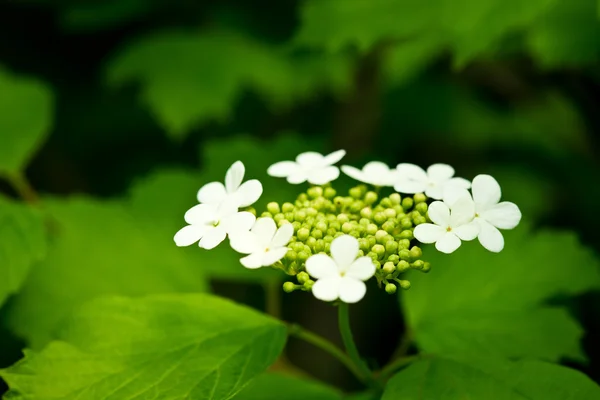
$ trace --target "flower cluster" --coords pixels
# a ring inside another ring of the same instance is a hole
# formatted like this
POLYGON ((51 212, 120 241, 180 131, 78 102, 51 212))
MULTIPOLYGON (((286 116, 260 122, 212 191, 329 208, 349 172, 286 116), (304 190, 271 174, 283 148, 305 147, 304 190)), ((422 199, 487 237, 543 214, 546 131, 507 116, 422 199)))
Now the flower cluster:
POLYGON ((500 202, 501 190, 494 178, 488 175, 478 175, 472 182, 455 176, 454 168, 445 164, 434 164, 425 170, 415 165, 404 163, 393 169, 380 162, 369 162, 361 169, 345 165, 340 168, 348 176, 363 183, 350 190, 347 195, 340 195, 329 183, 339 177, 340 169, 334 165, 344 157, 346 151, 340 150, 325 156, 315 152, 301 153, 295 160, 275 163, 267 171, 269 175, 285 178, 292 184, 307 182, 313 185, 293 201, 281 204, 270 202, 257 220, 253 212, 239 210, 252 204, 262 195, 262 184, 254 179, 243 183, 244 165, 238 160, 227 172, 224 185, 219 182, 208 183, 198 191, 199 204, 188 210, 184 217, 188 225, 177 232, 174 239, 178 246, 187 246, 197 242, 203 249, 212 249, 228 237, 231 248, 245 255, 239 260, 245 268, 274 267, 295 278, 295 282, 286 282, 283 287, 287 293, 296 290, 311 291, 315 297, 324 301, 358 302, 366 293, 365 281, 373 277, 389 293, 395 293, 398 287, 408 290, 410 282, 401 276, 410 269, 428 272, 431 264, 421 259, 422 251, 417 242, 434 243, 437 250, 451 254, 465 241, 477 239, 487 249, 496 253, 504 248, 504 241, 499 229, 512 229, 520 222, 521 214, 517 206, 509 202, 500 202))

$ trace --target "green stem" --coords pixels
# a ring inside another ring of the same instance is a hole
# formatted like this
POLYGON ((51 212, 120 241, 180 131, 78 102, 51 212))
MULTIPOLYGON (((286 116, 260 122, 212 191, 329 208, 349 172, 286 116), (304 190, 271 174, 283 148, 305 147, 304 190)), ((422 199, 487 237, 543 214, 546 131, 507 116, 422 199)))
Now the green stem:
POLYGON ((397 370, 402 368, 423 357, 422 355, 413 355, 415 356, 410 356, 399 358, 395 360, 388 364, 379 371, 376 374, 380 382, 386 382, 397 370))
POLYGON ((265 306, 267 314, 273 316, 274 318, 281 319, 281 292, 282 290, 280 282, 278 279, 270 279, 265 282, 263 286, 265 293, 265 298, 266 302, 265 306))
POLYGON ((30 204, 35 204, 39 203, 39 198, 36 192, 31 185, 27 179, 23 174, 19 173, 5 175, 7 176, 5 177, 20 197, 26 202, 30 204))
POLYGON ((326 339, 314 333, 307 330, 296 324, 287 324, 289 335, 305 341, 326 352, 338 360, 354 375, 360 380, 364 382, 366 380, 357 366, 342 350, 326 339))
POLYGON ((347 303, 341 302, 338 307, 338 318, 339 328, 343 343, 350 358, 359 370, 364 382, 368 383, 372 387, 379 387, 379 383, 374 379, 372 371, 368 367, 361 358, 353 338, 350 326, 349 313, 349 307, 347 303))

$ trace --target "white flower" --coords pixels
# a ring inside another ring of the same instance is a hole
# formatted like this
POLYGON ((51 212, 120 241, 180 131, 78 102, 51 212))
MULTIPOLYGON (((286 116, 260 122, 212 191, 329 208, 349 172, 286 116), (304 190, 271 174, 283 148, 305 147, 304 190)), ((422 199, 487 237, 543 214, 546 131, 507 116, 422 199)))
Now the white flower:
POLYGON ((249 212, 237 212, 237 203, 230 202, 226 202, 221 204, 200 204, 193 207, 186 212, 184 219, 189 225, 178 231, 174 237, 174 240, 177 246, 188 246, 199 241, 199 247, 206 249, 212 249, 222 242, 228 234, 232 235, 246 231, 250 229, 256 220, 255 216, 249 212))
POLYGON ((312 255, 306 262, 306 271, 318 281, 312 286, 312 291, 315 297, 324 301, 331 301, 339 299, 346 303, 355 303, 362 299, 366 292, 366 286, 364 282, 373 276, 375 272, 375 267, 371 258, 365 256, 357 258, 359 251, 359 245, 357 239, 349 235, 342 235, 332 241, 330 249, 332 257, 325 254, 312 255))
POLYGON ((258 218, 250 231, 241 233, 234 235, 230 235, 230 244, 233 249, 240 253, 249 255, 240 259, 240 261, 244 267, 254 269, 272 265, 284 257, 289 249, 286 247, 294 233, 292 224, 284 224, 278 230, 275 221, 271 218, 258 218))
POLYGON ((248 181, 242 184, 245 172, 244 164, 240 161, 236 161, 227 171, 225 178, 225 186, 220 182, 212 182, 205 185, 198 191, 197 198, 200 203, 211 204, 218 204, 227 201, 232 201, 237 203, 238 207, 245 207, 254 203, 261 195, 263 190, 262 185, 258 180, 254 179, 248 181))
POLYGON ((307 152, 299 154, 296 158, 296 161, 284 161, 278 162, 270 166, 267 171, 269 175, 276 177, 286 177, 288 182, 292 184, 299 184, 307 181, 312 184, 317 185, 322 185, 331 182, 339 177, 339 169, 334 164, 341 160, 345 154, 345 150, 339 150, 326 156, 316 152, 307 152))
POLYGON ((434 164, 429 167, 426 172, 420 167, 413 164, 404 163, 397 166, 397 179, 394 188, 398 192, 411 194, 420 193, 424 193, 432 199, 441 200, 446 186, 451 185, 466 189, 470 188, 470 183, 467 179, 453 177, 455 172, 453 168, 446 164, 434 164))
POLYGON ((480 230, 478 238, 483 247, 493 252, 498 252, 502 250, 504 246, 504 239, 501 232, 497 229, 513 229, 519 224, 522 215, 517 205, 511 202, 500 202, 501 196, 501 189, 497 181, 489 175, 479 175, 474 178, 472 185, 473 199, 475 203, 475 221, 479 224, 480 230))
POLYGON ((341 170, 347 175, 356 180, 379 187, 389 186, 393 186, 397 180, 398 176, 397 170, 391 169, 384 163, 376 161, 372 161, 364 165, 365 166, 361 170, 351 166, 345 165, 341 166, 341 170))
POLYGON ((429 207, 428 212, 429 217, 433 223, 424 223, 416 226, 414 230, 414 235, 416 239, 423 243, 435 243, 436 250, 446 253, 451 253, 461 246, 461 240, 469 241, 475 239, 479 232, 479 225, 474 221, 475 211, 475 205, 469 193, 464 189, 465 195, 454 201, 446 199, 445 202, 437 201, 433 202, 429 207), (447 205, 452 203, 451 208, 447 205))

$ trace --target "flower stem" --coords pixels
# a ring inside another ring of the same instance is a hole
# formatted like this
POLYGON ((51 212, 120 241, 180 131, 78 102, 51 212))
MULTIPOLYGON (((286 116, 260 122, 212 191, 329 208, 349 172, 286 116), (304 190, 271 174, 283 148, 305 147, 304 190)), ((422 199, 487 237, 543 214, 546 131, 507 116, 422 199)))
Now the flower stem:
POLYGON ((265 293, 265 306, 267 314, 273 316, 274 318, 281 319, 281 292, 282 290, 280 282, 278 279, 271 279, 264 282, 263 286, 265 293))
POLYGON ((13 174, 7 174, 6 177, 7 180, 11 185, 20 197, 26 202, 30 204, 36 204, 39 202, 39 198, 36 192, 27 179, 23 174, 19 173, 13 174))
POLYGON ((367 381, 358 367, 349 356, 345 354, 342 350, 326 339, 312 332, 305 329, 299 325, 295 324, 287 324, 289 335, 305 341, 315 346, 328 353, 339 361, 354 375, 361 381, 367 381))
POLYGON ((399 369, 408 365, 415 361, 424 357, 423 355, 414 355, 412 356, 402 357, 395 360, 391 362, 384 367, 376 373, 378 380, 384 383, 399 369))
POLYGON ((378 388, 381 385, 374 379, 372 371, 368 367, 361 358, 353 338, 350 326, 349 313, 349 308, 347 303, 341 302, 338 307, 338 320, 339 328, 343 343, 350 358, 357 367, 360 372, 363 381, 367 383, 369 386, 378 388))

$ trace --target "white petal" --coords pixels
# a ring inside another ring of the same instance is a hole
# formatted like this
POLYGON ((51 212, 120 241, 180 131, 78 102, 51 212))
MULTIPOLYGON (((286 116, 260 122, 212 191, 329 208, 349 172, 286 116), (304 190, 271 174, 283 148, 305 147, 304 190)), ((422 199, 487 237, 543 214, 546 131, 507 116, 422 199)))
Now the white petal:
POLYGON ((480 231, 478 237, 479 241, 483 247, 490 251, 495 252, 499 252, 503 249, 504 245, 504 240, 502 235, 500 231, 495 227, 485 221, 480 219, 479 222, 480 227, 480 231))
POLYGON ((396 170, 391 171, 387 164, 377 161, 373 161, 368 163, 363 167, 363 171, 366 177, 370 181, 368 182, 376 186, 393 186, 395 182, 397 175, 396 170))
POLYGON ((325 165, 332 165, 338 162, 345 156, 346 152, 345 150, 338 150, 336 151, 331 153, 324 157, 325 165))
POLYGON ((357 168, 356 168, 352 166, 344 165, 340 167, 342 171, 343 172, 350 177, 358 181, 368 183, 370 183, 365 181, 365 175, 362 171, 357 168))
POLYGON ((227 234, 231 235, 235 235, 244 232, 248 232, 253 226, 256 220, 256 217, 252 213, 248 212, 238 212, 225 218, 221 221, 220 226, 224 229, 227 234))
POLYGON ((522 215, 518 207, 513 202, 502 202, 479 214, 479 216, 491 224, 500 229, 513 229, 518 225, 521 219, 522 215))
POLYGON ((237 190, 235 195, 238 202, 239 207, 246 207, 251 205, 259 199, 263 192, 263 188, 261 182, 255 179, 253 179, 243 183, 237 190))
POLYGON ((181 247, 188 246, 200 240, 204 234, 206 232, 207 228, 203 226, 188 225, 177 232, 174 237, 174 240, 177 246, 181 247))
POLYGON ((259 240, 256 234, 252 232, 246 232, 242 233, 237 233, 230 236, 230 244, 233 249, 238 252, 244 254, 249 254, 259 252, 264 252, 266 247, 259 240))
POLYGON ((199 243, 199 247, 209 250, 214 248, 222 242, 226 237, 226 232, 221 226, 217 227, 209 228, 206 232, 202 238, 199 243))
POLYGON ((434 224, 427 223, 423 223, 415 227, 413 234, 415 238, 419 241, 423 243, 435 243, 446 233, 446 229, 434 224))
POLYGON ((274 264, 285 256, 289 249, 285 247, 281 247, 279 248, 275 248, 268 251, 264 253, 262 262, 262 266, 269 266, 274 264))
POLYGON ((397 169, 400 179, 405 180, 418 181, 423 182, 427 182, 428 178, 426 172, 420 167, 416 165, 408 163, 402 163, 397 165, 396 169, 397 169))
POLYGON ((469 195, 468 197, 460 197, 453 205, 451 209, 450 218, 450 226, 454 228, 464 225, 474 220, 475 214, 475 204, 469 195))
POLYGON ((198 204, 187 211, 184 216, 185 221, 190 224, 199 225, 204 225, 211 224, 218 221, 219 217, 217 212, 219 205, 217 204, 198 204))
POLYGON ((212 182, 205 185, 198 191, 197 195, 197 199, 199 203, 203 203, 207 204, 218 203, 222 202, 227 196, 227 193, 224 185, 220 182, 212 182))
POLYGON ((290 174, 287 178, 288 183, 293 184, 299 184, 305 182, 308 178, 308 174, 305 170, 301 169, 297 169, 294 173, 290 174))
POLYGON ((375 271, 375 266, 372 259, 369 257, 363 256, 355 260, 346 271, 345 276, 361 280, 366 280, 370 278, 374 275, 375 271))
POLYGON ((294 233, 294 229, 292 224, 285 224, 278 228, 270 243, 269 247, 272 248, 285 247, 289 242, 294 233))
POLYGON ((461 245, 461 241, 453 232, 447 232, 436 242, 435 246, 438 251, 448 254, 454 252, 461 245))
POLYGON ((343 302, 348 303, 355 303, 359 301, 363 298, 366 293, 366 286, 364 282, 360 280, 355 279, 348 277, 344 277, 341 281, 339 288, 339 297, 343 302))
POLYGON ((269 246, 276 232, 277 228, 275 221, 271 218, 258 218, 255 223, 251 230, 255 234, 256 234, 260 242, 265 244, 265 248, 269 246))
POLYGON ((447 206, 451 208, 455 204, 457 200, 464 197, 472 199, 470 192, 467 189, 454 185, 445 184, 443 190, 443 201, 447 206))
POLYGON ((344 270, 352 264, 356 260, 359 249, 359 244, 357 239, 350 235, 342 235, 332 241, 330 248, 330 252, 333 259, 340 269, 344 270))
POLYGON ((267 171, 268 175, 276 177, 287 177, 295 172, 300 169, 299 165, 295 162, 291 161, 282 161, 271 165, 267 171))
POLYGON ((332 166, 321 168, 310 171, 308 175, 308 182, 314 185, 323 185, 332 181, 338 178, 340 173, 338 167, 332 166))
POLYGON ((443 198, 444 188, 444 184, 435 183, 431 185, 427 185, 424 192, 425 193, 427 197, 437 200, 442 200, 443 198))
POLYGON ((244 164, 240 161, 236 161, 227 171, 225 179, 225 185, 227 193, 231 194, 235 192, 239 187, 243 179, 245 173, 245 169, 244 164))
POLYGON ((475 177, 472 184, 473 199, 477 203, 478 209, 482 211, 498 203, 501 198, 501 189, 497 181, 492 176, 483 174, 475 177))
POLYGON ((437 182, 443 182, 448 180, 453 177, 455 172, 453 167, 447 164, 438 163, 432 165, 427 169, 427 173, 429 180, 437 182))
POLYGON ((314 296, 318 299, 324 301, 332 301, 336 300, 339 296, 339 292, 341 281, 341 276, 337 275, 329 278, 319 279, 312 287, 312 291, 314 296))
POLYGON ((251 269, 255 269, 259 268, 263 266, 262 264, 264 252, 260 250, 260 252, 253 253, 247 256, 240 259, 241 264, 245 267, 251 269))
POLYGON ((426 187, 426 183, 422 181, 415 181, 403 179, 402 178, 394 184, 394 188, 397 192, 410 194, 421 193, 425 192, 426 187))
POLYGON ((316 254, 309 257, 306 262, 306 270, 313 278, 317 279, 321 279, 328 278, 336 276, 340 276, 338 267, 334 260, 326 254, 316 254))
POLYGON ((436 201, 431 203, 428 209, 428 214, 431 221, 436 224, 444 228, 450 226, 450 211, 447 205, 440 201, 436 201))
POLYGON ((461 240, 466 241, 474 240, 478 235, 480 231, 480 225, 476 220, 471 222, 464 225, 453 228, 452 232, 458 236, 461 240))
POLYGON ((457 177, 447 180, 446 185, 449 185, 454 186, 465 189, 470 189, 471 187, 471 182, 468 180, 463 178, 457 177))
POLYGON ((299 154, 296 158, 296 162, 302 167, 311 168, 318 168, 327 165, 323 156, 319 153, 310 151, 312 152, 307 152, 299 154))

